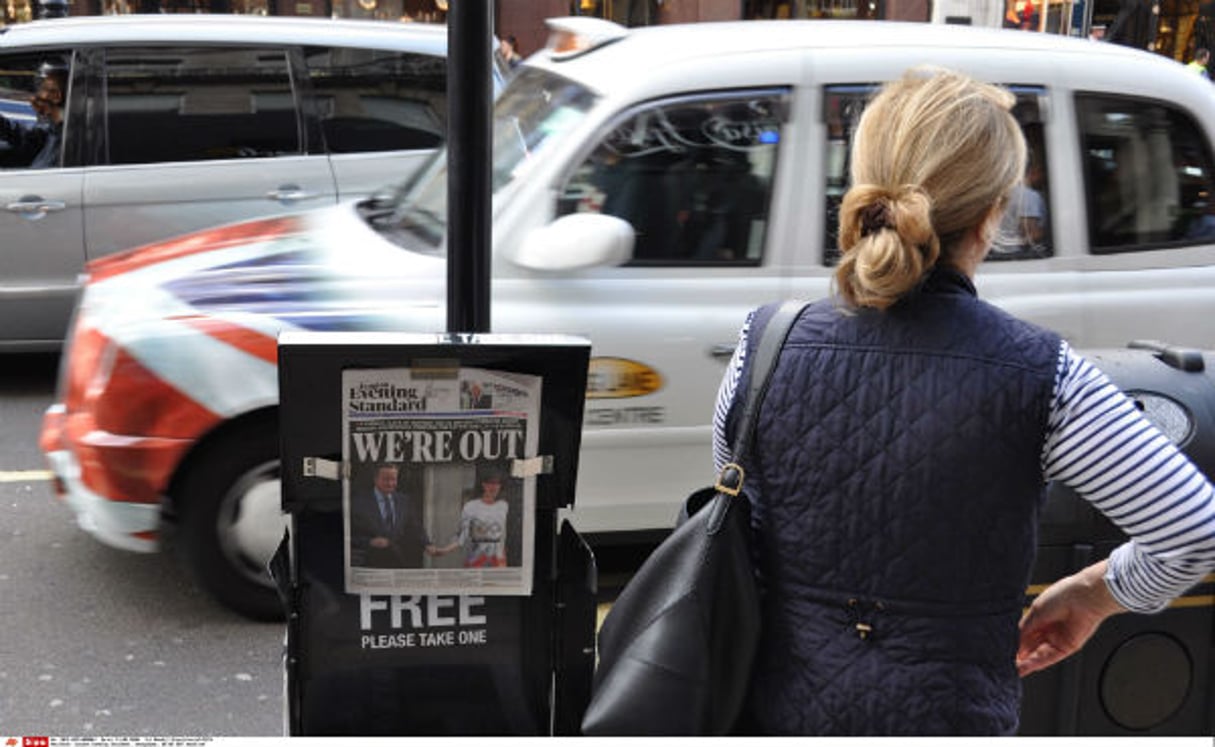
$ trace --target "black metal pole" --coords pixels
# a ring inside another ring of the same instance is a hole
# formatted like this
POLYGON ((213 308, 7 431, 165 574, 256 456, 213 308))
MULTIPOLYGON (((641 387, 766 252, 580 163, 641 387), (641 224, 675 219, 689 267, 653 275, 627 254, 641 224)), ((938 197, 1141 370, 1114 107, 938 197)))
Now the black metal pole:
POLYGON ((492 81, 491 76, 492 8, 489 0, 450 0, 447 18, 448 40, 447 86, 448 90, 447 285, 447 333, 490 332, 491 158, 492 81))

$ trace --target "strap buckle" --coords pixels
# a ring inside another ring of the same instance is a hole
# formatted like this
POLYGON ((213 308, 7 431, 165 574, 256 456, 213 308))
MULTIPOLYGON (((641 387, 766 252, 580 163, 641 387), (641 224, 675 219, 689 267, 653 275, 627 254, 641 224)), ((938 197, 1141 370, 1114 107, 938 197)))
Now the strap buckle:
POLYGON ((717 480, 714 486, 717 491, 734 497, 738 496, 742 489, 745 478, 745 472, 741 466, 732 462, 724 465, 719 473, 717 480))

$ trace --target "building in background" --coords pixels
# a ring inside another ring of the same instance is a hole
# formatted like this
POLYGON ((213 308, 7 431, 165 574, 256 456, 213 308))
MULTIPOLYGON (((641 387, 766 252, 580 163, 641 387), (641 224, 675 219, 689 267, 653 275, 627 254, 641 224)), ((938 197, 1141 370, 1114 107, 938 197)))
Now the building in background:
MULTIPOLYGON (((446 18, 446 1, 424 0, 67 0, 69 16, 87 15, 147 13, 232 13, 238 14, 361 18, 396 21, 444 22, 446 18)), ((39 0, 0 0, 4 23, 24 22, 39 17, 39 0)))
MULTIPOLYGON (((492 0, 498 36, 515 38, 519 52, 525 56, 542 47, 547 35, 543 19, 567 15, 591 15, 631 26, 747 19, 802 19, 806 18, 919 21, 1008 27, 1041 32, 1100 38, 1153 51, 1180 61, 1188 61, 1197 47, 1215 48, 1215 0, 492 0)), ((49 0, 68 4, 69 15, 148 13, 230 13, 378 19, 388 21, 444 23, 449 0, 49 0)), ((39 0, 0 0, 4 23, 24 22, 39 17, 39 0)))
POLYGON ((929 21, 931 0, 494 0, 498 35, 513 35, 518 39, 520 51, 525 55, 541 47, 548 36, 543 24, 544 18, 566 15, 589 15, 607 19, 628 26, 754 19, 880 19, 914 21, 929 21))

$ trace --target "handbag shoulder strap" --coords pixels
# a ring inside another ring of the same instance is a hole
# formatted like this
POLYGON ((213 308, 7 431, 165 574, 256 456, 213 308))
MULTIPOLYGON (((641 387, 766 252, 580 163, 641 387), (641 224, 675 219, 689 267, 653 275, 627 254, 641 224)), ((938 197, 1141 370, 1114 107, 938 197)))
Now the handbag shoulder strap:
POLYGON ((758 413, 781 351, 792 327, 809 302, 798 300, 788 300, 781 304, 763 329, 755 349, 755 356, 751 366, 749 385, 745 397, 745 403, 733 446, 732 456, 736 463, 742 462, 748 454, 758 418, 758 413))

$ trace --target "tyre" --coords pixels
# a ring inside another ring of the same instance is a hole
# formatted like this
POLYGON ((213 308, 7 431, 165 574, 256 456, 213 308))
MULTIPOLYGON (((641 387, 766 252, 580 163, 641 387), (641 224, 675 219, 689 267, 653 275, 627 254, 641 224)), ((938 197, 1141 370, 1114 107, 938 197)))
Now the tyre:
POLYGON ((287 521, 281 510, 278 435, 272 421, 257 422, 227 433, 204 447, 193 461, 178 490, 177 509, 181 518, 177 541, 189 568, 199 585, 225 606, 253 620, 272 621, 284 619, 284 609, 266 566, 282 538, 287 521))

